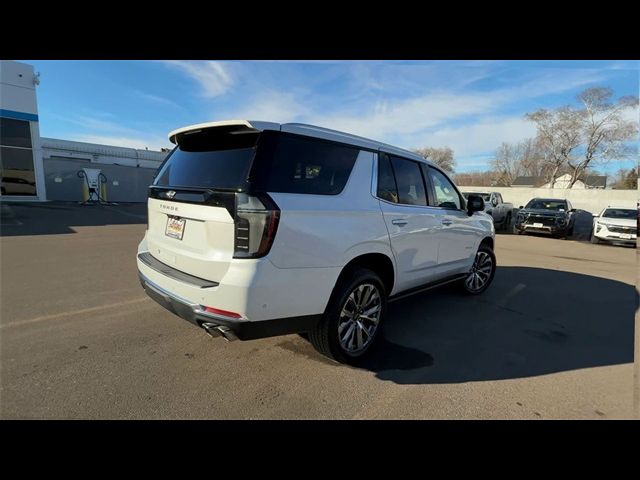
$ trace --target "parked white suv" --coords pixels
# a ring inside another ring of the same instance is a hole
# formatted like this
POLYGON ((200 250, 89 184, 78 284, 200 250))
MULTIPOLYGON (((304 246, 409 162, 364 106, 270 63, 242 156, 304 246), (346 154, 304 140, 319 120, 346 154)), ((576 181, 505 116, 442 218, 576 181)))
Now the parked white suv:
POLYGON ((164 162, 149 189, 148 228, 138 249, 137 262, 141 283, 151 297, 172 312, 218 337, 248 339, 294 333, 307 333, 310 341, 321 353, 345 363, 365 355, 379 335, 388 301, 456 280, 465 292, 478 295, 490 285, 497 267, 493 250, 495 233, 491 217, 483 212, 483 198, 471 196, 466 202, 452 181, 436 166, 413 153, 361 137, 308 125, 237 120, 201 124, 174 130, 168 137, 177 145, 164 162))
POLYGON ((635 245, 637 236, 638 219, 637 210, 629 207, 623 207, 609 206, 601 211, 599 215, 594 218, 591 239, 591 243, 621 243, 631 245, 635 245))

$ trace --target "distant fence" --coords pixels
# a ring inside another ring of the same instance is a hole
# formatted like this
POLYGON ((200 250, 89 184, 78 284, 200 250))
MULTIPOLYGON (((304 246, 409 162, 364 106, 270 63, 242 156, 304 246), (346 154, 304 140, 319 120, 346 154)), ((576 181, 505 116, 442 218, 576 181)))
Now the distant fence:
POLYGON ((461 192, 484 192, 495 191, 501 194, 504 201, 512 203, 515 208, 526 205, 528 201, 535 197, 546 198, 557 198, 568 199, 574 208, 584 210, 596 215, 609 205, 624 206, 635 209, 638 201, 638 191, 634 190, 581 189, 561 189, 514 187, 494 187, 460 186, 461 192))

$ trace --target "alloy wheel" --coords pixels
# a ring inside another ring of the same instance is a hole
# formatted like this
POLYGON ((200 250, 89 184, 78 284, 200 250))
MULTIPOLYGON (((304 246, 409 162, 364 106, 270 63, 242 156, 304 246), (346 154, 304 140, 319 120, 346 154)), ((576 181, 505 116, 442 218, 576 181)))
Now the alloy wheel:
POLYGON ((477 252, 471 271, 465 281, 465 285, 470 291, 475 292, 481 290, 487 283, 490 279, 493 267, 493 262, 491 256, 486 252, 481 250, 477 252))
POLYGON ((381 294, 377 287, 370 283, 364 283, 355 288, 348 297, 341 310, 337 326, 340 345, 344 352, 352 356, 357 356, 368 348, 377 330, 382 310, 381 294))

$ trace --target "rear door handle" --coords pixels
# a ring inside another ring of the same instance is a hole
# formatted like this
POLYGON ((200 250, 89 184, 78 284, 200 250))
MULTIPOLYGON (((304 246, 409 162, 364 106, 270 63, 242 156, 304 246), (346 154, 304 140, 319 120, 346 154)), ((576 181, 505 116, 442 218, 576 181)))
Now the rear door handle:
POLYGON ((442 220, 442 224, 446 226, 451 225, 453 222, 450 220, 444 219, 446 220, 442 220))
POLYGON ((406 220, 402 219, 395 219, 390 222, 394 225, 401 226, 403 226, 407 224, 408 223, 406 220))

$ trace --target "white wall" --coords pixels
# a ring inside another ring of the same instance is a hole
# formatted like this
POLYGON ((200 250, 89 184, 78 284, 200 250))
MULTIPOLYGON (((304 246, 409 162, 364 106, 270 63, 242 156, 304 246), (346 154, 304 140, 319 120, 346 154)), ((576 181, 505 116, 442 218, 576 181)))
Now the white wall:
POLYGON ((535 197, 546 198, 557 198, 568 199, 575 208, 585 210, 595 215, 599 214, 602 209, 610 205, 623 206, 636 209, 638 197, 638 190, 569 189, 560 189, 516 187, 495 187, 459 186, 461 192, 483 192, 496 191, 501 193, 504 201, 512 203, 515 208, 526 205, 528 201, 535 197))
POLYGON ((0 95, 0 108, 13 111, 37 115, 37 104, 35 92, 34 75, 33 66, 15 61, 0 60, 0 83, 2 86, 2 95, 0 95))

